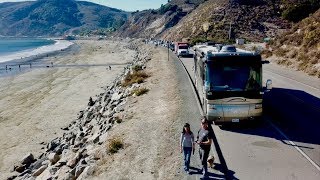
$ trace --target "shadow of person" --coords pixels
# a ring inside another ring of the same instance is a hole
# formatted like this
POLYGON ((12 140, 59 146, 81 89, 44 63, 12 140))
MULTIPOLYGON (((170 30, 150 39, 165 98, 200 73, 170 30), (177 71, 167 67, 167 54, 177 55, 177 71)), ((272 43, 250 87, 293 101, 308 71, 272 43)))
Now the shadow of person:
MULTIPOLYGON (((229 180, 230 179, 235 180, 239 180, 233 176, 235 173, 233 171, 229 170, 227 176, 223 174, 218 174, 210 172, 207 173, 207 177, 203 179, 208 180, 218 180, 225 179, 229 180)), ((190 169, 190 175, 202 175, 202 169, 190 166, 189 171, 190 169)), ((221 172, 222 172, 222 168, 223 168, 220 164, 214 163, 215 166, 212 168, 221 172)))

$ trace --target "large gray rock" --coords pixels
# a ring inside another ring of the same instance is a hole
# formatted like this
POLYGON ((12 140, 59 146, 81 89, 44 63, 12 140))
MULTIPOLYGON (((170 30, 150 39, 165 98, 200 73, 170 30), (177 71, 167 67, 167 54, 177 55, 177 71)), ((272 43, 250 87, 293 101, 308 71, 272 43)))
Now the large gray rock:
POLYGON ((68 173, 61 179, 64 180, 75 180, 76 178, 72 173, 68 173))
POLYGON ((39 176, 47 167, 47 165, 44 165, 42 166, 35 171, 32 175, 33 176, 39 176))
POLYGON ((48 156, 49 161, 53 164, 54 164, 60 160, 60 156, 56 153, 50 153, 48 156))
POLYGON ((67 166, 71 167, 69 168, 74 168, 75 167, 82 156, 80 152, 77 152, 74 157, 67 162, 67 166))
POLYGON ((21 165, 14 166, 14 171, 21 173, 25 171, 26 167, 26 165, 24 164, 19 164, 21 165))
POLYGON ((47 180, 52 178, 52 176, 48 168, 44 170, 40 175, 36 177, 36 180, 47 180))
POLYGON ((84 169, 88 166, 81 164, 77 166, 75 172, 75 176, 76 178, 80 176, 80 175, 84 170, 84 169))
POLYGON ((114 93, 113 94, 111 98, 111 101, 117 101, 121 99, 121 94, 120 94, 116 92, 114 93))
POLYGON ((93 175, 94 171, 94 167, 90 166, 89 166, 85 167, 85 168, 81 174, 77 177, 77 180, 84 180, 88 179, 89 176, 93 175))
POLYGON ((115 108, 115 112, 118 113, 124 111, 124 105, 120 105, 115 108))
POLYGON ((35 161, 34 157, 32 153, 27 153, 29 154, 25 155, 21 161, 21 164, 28 165, 29 165, 35 161))
POLYGON ((60 145, 60 140, 61 142, 60 138, 55 138, 55 139, 48 143, 47 146, 47 151, 52 151, 53 150, 60 145))

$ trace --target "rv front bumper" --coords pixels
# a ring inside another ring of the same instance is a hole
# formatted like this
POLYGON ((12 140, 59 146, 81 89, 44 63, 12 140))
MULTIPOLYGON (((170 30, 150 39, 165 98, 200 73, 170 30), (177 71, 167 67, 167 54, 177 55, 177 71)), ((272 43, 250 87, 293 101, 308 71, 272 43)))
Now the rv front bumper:
POLYGON ((254 120, 260 119, 262 116, 262 107, 257 108, 256 104, 232 105, 212 105, 208 104, 207 109, 207 116, 208 120, 213 121, 216 123, 220 123, 233 122, 235 123, 243 121, 254 120))

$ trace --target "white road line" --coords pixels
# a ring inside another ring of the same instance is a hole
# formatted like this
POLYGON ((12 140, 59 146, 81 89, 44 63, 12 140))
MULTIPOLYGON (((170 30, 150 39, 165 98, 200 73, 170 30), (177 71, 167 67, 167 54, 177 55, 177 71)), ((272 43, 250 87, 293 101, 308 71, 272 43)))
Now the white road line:
POLYGON ((268 119, 266 119, 269 124, 282 136, 286 139, 289 143, 290 144, 302 155, 318 170, 320 173, 320 169, 319 165, 318 165, 305 153, 292 141, 275 125, 268 119))
POLYGON ((305 86, 312 88, 316 90, 320 90, 320 89, 313 86, 311 86, 307 84, 303 83, 291 78, 278 74, 268 70, 266 70, 265 69, 263 70, 273 74, 283 77, 292 81, 294 81, 305 86))

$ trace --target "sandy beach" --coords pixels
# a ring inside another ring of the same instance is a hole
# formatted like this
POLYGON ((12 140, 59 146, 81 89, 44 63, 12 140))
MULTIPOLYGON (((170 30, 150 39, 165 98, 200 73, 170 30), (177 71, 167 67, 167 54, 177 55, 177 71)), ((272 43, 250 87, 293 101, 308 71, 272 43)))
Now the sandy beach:
POLYGON ((85 108, 90 96, 93 96, 102 92, 102 88, 112 82, 123 70, 127 63, 131 62, 135 52, 124 47, 128 44, 123 42, 84 40, 74 42, 81 47, 79 52, 63 56, 49 57, 49 60, 54 63, 54 67, 42 68, 35 68, 31 71, 13 76, 4 77, 0 77, 0 173, 0 179, 6 178, 9 172, 13 169, 14 163, 18 162, 27 152, 31 152, 36 156, 40 155, 39 149, 44 147, 43 143, 47 143, 58 135, 64 134, 61 128, 67 125, 76 118, 77 113, 85 108), (112 69, 107 69, 110 64, 112 69))

